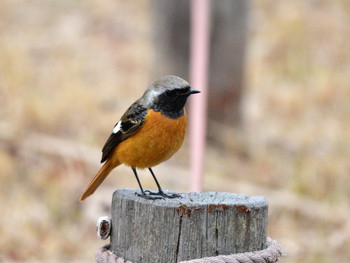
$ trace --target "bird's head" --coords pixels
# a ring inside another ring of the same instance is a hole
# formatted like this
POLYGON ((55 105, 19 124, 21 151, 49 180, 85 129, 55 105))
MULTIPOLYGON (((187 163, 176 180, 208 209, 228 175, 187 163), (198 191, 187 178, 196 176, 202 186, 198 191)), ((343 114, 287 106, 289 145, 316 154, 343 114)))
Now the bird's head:
POLYGON ((188 97, 192 94, 199 93, 200 91, 192 89, 187 81, 177 76, 173 75, 168 75, 160 78, 153 82, 148 88, 144 94, 142 98, 144 103, 147 107, 159 112, 161 112, 165 115, 172 118, 176 118, 183 115, 183 109, 188 97))

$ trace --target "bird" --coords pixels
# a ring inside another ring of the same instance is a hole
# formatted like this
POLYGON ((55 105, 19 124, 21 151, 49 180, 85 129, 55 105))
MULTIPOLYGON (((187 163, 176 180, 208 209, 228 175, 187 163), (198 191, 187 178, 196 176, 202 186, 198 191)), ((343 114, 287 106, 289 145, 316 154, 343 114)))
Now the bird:
POLYGON ((102 150, 102 155, 101 162, 103 165, 80 198, 81 202, 94 193, 95 191, 114 168, 122 164, 131 167, 140 189, 141 193, 135 192, 141 197, 148 199, 173 198, 180 197, 178 194, 168 194, 163 191, 152 169, 155 166, 167 160, 177 152, 183 143, 186 132, 187 120, 185 106, 188 96, 201 92, 191 88, 187 81, 175 75, 167 75, 161 77, 156 80, 147 88, 142 97, 135 101, 126 111, 115 125, 102 150), (158 191, 144 190, 137 173, 137 169, 148 169, 157 185, 158 191))

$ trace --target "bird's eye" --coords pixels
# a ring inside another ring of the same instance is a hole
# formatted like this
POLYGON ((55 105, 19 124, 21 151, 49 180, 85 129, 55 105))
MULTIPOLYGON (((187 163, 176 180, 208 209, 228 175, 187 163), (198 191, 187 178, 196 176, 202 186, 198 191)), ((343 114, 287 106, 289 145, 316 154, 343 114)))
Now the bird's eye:
POLYGON ((165 94, 166 96, 172 98, 170 97, 175 97, 176 95, 176 91, 174 90, 169 90, 165 91, 165 94))

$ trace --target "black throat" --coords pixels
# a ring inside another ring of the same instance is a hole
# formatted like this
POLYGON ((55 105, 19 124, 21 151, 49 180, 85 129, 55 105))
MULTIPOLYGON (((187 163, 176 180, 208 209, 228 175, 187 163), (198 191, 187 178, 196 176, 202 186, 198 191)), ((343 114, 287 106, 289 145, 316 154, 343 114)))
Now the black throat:
POLYGON ((151 109, 157 112, 160 112, 165 116, 172 119, 177 119, 183 116, 184 116, 184 108, 183 108, 178 111, 172 111, 172 110, 170 111, 164 110, 158 107, 151 107, 151 109))
POLYGON ((153 110, 157 112, 160 112, 167 117, 174 119, 178 119, 184 115, 184 107, 188 96, 184 95, 183 96, 171 97, 170 98, 164 94, 161 94, 158 98, 153 104, 151 108, 153 110))

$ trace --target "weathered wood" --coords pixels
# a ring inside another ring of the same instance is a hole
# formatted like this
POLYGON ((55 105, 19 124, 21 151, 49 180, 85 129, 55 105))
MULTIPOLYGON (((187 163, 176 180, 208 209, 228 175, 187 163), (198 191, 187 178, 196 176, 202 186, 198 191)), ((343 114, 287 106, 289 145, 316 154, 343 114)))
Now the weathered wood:
POLYGON ((135 263, 171 263, 198 258, 264 249, 266 245, 268 204, 266 198, 259 196, 248 196, 233 193, 197 192, 186 194, 182 194, 182 198, 159 200, 146 200, 135 195, 135 190, 118 190, 113 194, 112 211, 112 222, 111 249, 115 254, 135 263))

